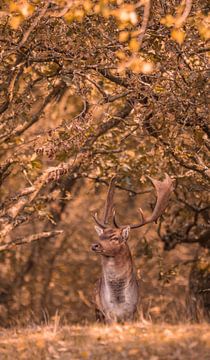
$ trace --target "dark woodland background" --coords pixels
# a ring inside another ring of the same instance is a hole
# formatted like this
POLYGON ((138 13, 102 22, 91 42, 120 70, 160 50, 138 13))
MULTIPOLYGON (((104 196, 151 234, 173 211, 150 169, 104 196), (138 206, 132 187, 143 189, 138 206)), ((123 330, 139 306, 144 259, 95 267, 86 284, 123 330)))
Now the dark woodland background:
POLYGON ((139 206, 149 213, 155 204, 155 195, 147 174, 161 180, 166 172, 174 179, 175 189, 166 212, 158 222, 133 231, 129 240, 140 280, 142 297, 139 319, 170 323, 210 321, 210 239, 209 216, 209 130, 207 101, 208 29, 208 1, 202 0, 193 2, 190 14, 182 15, 191 1, 159 1, 140 3, 136 1, 53 1, 1 1, 0 10, 0 161, 1 204, 0 209, 1 238, 0 243, 0 325, 6 327, 11 325, 47 322, 58 314, 64 323, 73 323, 94 321, 94 313, 91 303, 93 286, 100 273, 100 260, 90 249, 91 243, 97 239, 91 214, 103 207, 110 177, 117 174, 118 178, 115 201, 117 212, 122 223, 137 221, 139 206), (146 28, 142 28, 137 18, 145 20, 146 28))

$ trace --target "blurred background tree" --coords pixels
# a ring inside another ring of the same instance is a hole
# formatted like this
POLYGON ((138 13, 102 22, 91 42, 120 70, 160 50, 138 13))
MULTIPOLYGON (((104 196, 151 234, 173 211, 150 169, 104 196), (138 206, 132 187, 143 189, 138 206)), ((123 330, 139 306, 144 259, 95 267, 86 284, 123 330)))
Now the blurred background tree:
POLYGON ((168 210, 159 223, 138 231, 131 240, 138 270, 142 269, 142 291, 144 316, 174 322, 184 318, 197 321, 210 318, 210 238, 208 197, 210 172, 208 167, 210 130, 208 121, 207 80, 209 26, 208 1, 161 1, 86 0, 46 1, 4 1, 0 4, 0 44, 1 48, 0 77, 0 172, 1 196, 0 219, 1 228, 0 323, 6 325, 18 322, 49 320, 58 310, 69 321, 91 320, 91 287, 98 274, 98 259, 89 252, 90 243, 95 236, 90 214, 102 205, 109 179, 116 173, 119 177, 116 204, 122 220, 134 219, 139 204, 149 211, 154 200, 147 174, 160 179, 166 171, 175 180, 176 188, 168 210))

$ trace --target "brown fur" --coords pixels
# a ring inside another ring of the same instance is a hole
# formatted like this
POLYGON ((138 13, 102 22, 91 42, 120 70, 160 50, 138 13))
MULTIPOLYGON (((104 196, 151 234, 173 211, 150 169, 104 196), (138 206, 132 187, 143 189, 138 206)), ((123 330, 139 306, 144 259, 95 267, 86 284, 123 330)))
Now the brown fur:
POLYGON ((96 320, 108 323, 115 321, 132 321, 136 312, 139 298, 139 287, 131 254, 127 242, 129 228, 121 229, 114 229, 110 228, 102 230, 95 228, 99 234, 99 243, 91 245, 93 250, 101 255, 102 275, 96 285, 95 294, 96 320))

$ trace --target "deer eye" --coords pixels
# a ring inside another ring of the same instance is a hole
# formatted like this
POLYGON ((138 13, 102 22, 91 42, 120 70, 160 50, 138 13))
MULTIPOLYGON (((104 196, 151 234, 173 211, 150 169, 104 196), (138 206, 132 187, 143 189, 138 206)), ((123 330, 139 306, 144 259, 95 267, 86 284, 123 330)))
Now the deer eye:
POLYGON ((118 243, 119 241, 119 239, 117 238, 111 239, 111 242, 114 243, 118 243))

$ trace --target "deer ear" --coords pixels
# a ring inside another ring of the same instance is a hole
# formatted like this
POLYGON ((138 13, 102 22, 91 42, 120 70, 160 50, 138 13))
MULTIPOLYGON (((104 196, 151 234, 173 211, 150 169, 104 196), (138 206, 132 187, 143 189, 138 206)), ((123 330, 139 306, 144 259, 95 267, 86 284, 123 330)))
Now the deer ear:
POLYGON ((95 229, 98 235, 101 236, 103 233, 103 229, 98 226, 95 226, 95 229))
POLYGON ((126 241, 128 238, 130 231, 130 226, 125 227, 122 231, 122 237, 123 241, 126 241))

